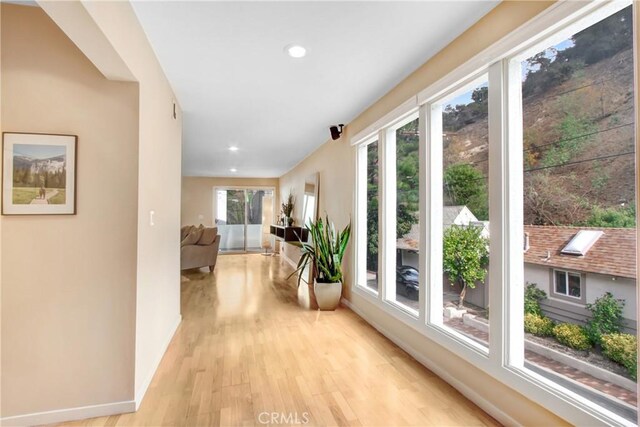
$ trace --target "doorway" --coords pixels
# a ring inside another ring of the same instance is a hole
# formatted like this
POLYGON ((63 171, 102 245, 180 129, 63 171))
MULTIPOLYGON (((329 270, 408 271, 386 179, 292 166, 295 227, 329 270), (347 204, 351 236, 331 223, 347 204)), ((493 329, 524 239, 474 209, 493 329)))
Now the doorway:
POLYGON ((229 253, 260 252, 265 245, 270 245, 269 226, 273 221, 274 197, 276 191, 272 188, 214 188, 214 201, 215 223, 221 237, 220 252, 229 253))

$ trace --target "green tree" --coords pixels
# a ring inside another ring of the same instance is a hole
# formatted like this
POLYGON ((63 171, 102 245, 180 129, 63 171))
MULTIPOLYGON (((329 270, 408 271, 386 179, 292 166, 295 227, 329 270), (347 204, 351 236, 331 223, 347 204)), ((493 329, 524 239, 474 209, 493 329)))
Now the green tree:
POLYGON ((466 205, 479 220, 488 220, 488 201, 486 185, 484 176, 479 170, 468 164, 456 164, 447 168, 444 173, 444 188, 445 202, 451 205, 466 205))
MULTIPOLYGON (((581 117, 569 112, 558 126, 559 141, 551 146, 543 155, 541 163, 545 167, 558 165, 568 162, 580 153, 585 144, 589 142, 593 139, 593 135, 597 130, 596 122, 592 119, 585 117, 581 117)), ((563 103, 564 109, 567 110, 571 108, 574 101, 566 99, 563 103)))
MULTIPOLYGON (((419 145, 418 120, 415 119, 396 131, 396 196, 397 200, 396 213, 396 238, 400 238, 410 232, 412 225, 417 223, 419 219, 419 145)), ((367 150, 367 267, 368 271, 377 271, 378 263, 378 234, 379 222, 378 213, 379 197, 378 176, 378 160, 377 143, 372 143, 367 150)))
POLYGON ((559 59, 561 60, 579 60, 588 65, 595 63, 601 60, 612 56, 618 52, 623 50, 632 48, 633 36, 633 26, 632 7, 629 6, 580 32, 573 36, 574 46, 565 50, 559 59))
POLYGON ((378 192, 378 178, 379 174, 378 167, 378 142, 370 144, 367 148, 367 270, 372 271, 377 271, 378 267, 378 192))
POLYGON ((467 288, 475 288, 477 282, 484 283, 487 274, 488 256, 488 240, 481 235, 482 230, 478 227, 453 225, 444 231, 443 248, 443 270, 448 276, 452 286, 456 284, 461 286, 459 305, 462 308, 467 288))
POLYGON ((588 303, 586 306, 591 313, 591 317, 589 320, 585 329, 590 340, 594 344, 601 344, 602 336, 607 334, 620 333, 623 326, 623 309, 626 301, 622 299, 615 299, 610 292, 606 292, 604 295, 598 298, 592 303, 588 303))
POLYGON ((397 190, 396 194, 397 200, 396 221, 397 219, 396 237, 400 238, 407 234, 411 229, 412 225, 417 223, 419 218, 419 147, 418 120, 416 119, 396 131, 396 182, 397 190))
POLYGON ((532 314, 538 316, 543 317, 543 313, 540 305, 540 301, 546 299, 547 295, 545 291, 539 289, 535 283, 527 283, 525 289, 524 306, 524 310, 525 314, 532 314))
POLYGON ((488 87, 485 86, 474 89, 471 95, 472 102, 465 104, 459 104, 455 106, 447 105, 443 112, 443 129, 448 132, 455 132, 470 124, 474 123, 487 117, 488 113, 488 87))
POLYGON ((244 190, 226 190, 227 202, 227 225, 233 225, 244 224, 245 206, 245 199, 244 190))
POLYGON ((634 228, 636 225, 636 221, 635 202, 632 201, 627 207, 618 207, 602 208, 597 206, 593 208, 589 218, 585 221, 583 225, 591 227, 602 227, 625 228, 634 228))
POLYGON ((556 86, 568 80, 578 70, 602 60, 611 57, 620 51, 632 48, 632 42, 633 22, 631 5, 613 15, 595 24, 576 34, 571 39, 574 45, 560 51, 550 48, 528 59, 528 71, 523 86, 523 96, 527 97, 533 95, 542 94, 552 87, 556 86))

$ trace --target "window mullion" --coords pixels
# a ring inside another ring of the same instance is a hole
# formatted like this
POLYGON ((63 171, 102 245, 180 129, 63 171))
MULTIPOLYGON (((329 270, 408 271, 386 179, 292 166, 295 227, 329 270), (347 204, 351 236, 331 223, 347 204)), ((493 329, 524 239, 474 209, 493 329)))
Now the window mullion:
POLYGON ((506 263, 507 281, 503 290, 505 294, 506 309, 504 313, 508 320, 505 338, 506 362, 511 365, 520 366, 524 365, 524 225, 523 182, 523 147, 522 73, 521 62, 517 60, 503 60, 503 68, 505 76, 506 99, 505 132, 506 169, 505 184, 507 197, 505 209, 505 217, 508 232, 506 242, 507 256, 506 263))
POLYGON ((427 322, 431 324, 442 325, 443 302, 442 285, 443 279, 442 262, 443 210, 442 171, 443 167, 442 106, 433 104, 428 104, 424 107, 427 124, 426 133, 426 155, 427 167, 426 171, 427 205, 426 212, 427 234, 424 240, 428 240, 428 259, 427 264, 428 282, 427 302, 429 306, 427 322))
POLYGON ((356 204, 355 208, 356 214, 356 227, 355 231, 356 255, 355 259, 356 271, 356 284, 366 287, 367 279, 366 263, 367 251, 367 150, 366 145, 357 147, 356 156, 356 204))
POLYGON ((388 269, 386 261, 388 256, 387 243, 387 223, 384 218, 387 214, 387 204, 385 203, 387 191, 386 172, 387 168, 386 159, 386 138, 387 132, 382 128, 378 133, 378 157, 379 161, 378 166, 378 250, 378 298, 384 301, 386 293, 387 277, 387 271, 388 269))
POLYGON ((382 240, 384 260, 383 274, 384 292, 384 299, 395 301, 396 291, 396 222, 396 201, 397 197, 396 168, 396 133, 395 129, 387 129, 380 133, 384 135, 382 146, 384 153, 382 160, 383 169, 382 180, 384 189, 381 200, 384 207, 384 216, 381 217, 384 223, 383 228, 383 238, 382 240))
POLYGON ((522 118, 521 95, 521 66, 519 61, 505 60, 491 66, 489 70, 489 114, 490 150, 489 169, 490 225, 490 269, 489 273, 490 311, 492 330, 490 336, 491 359, 496 366, 512 365, 522 368, 524 361, 523 303, 524 298, 523 257, 523 223, 522 118))
POLYGON ((429 163, 430 156, 427 147, 430 118, 427 112, 427 105, 422 105, 419 110, 419 119, 418 123, 419 135, 419 215, 419 225, 421 232, 419 246, 419 314, 420 323, 424 324, 429 317, 430 307, 427 303, 427 296, 430 295, 431 281, 428 281, 430 268, 428 260, 430 259, 430 244, 428 240, 425 236, 429 236, 429 206, 428 202, 430 193, 428 183, 430 182, 429 173, 430 170, 429 163))
POLYGON ((496 367, 502 366, 506 358, 504 358, 507 323, 505 302, 503 290, 508 279, 505 275, 507 258, 505 237, 508 232, 506 228, 506 210, 504 165, 506 161, 505 156, 506 139, 505 134, 505 89, 502 60, 490 66, 488 74, 489 84, 489 99, 488 103, 489 115, 489 176, 488 180, 490 227, 490 258, 487 282, 489 286, 489 297, 491 333, 489 337, 490 359, 496 367))

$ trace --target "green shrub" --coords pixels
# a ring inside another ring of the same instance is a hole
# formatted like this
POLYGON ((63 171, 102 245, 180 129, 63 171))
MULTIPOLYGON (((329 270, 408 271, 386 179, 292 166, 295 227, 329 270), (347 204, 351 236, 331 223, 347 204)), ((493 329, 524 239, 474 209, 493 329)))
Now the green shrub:
POLYGON ((541 308, 539 302, 542 300, 547 298, 546 292, 538 288, 536 284, 532 283, 527 283, 525 290, 524 305, 524 310, 525 314, 532 314, 537 315, 541 317, 543 316, 541 308))
POLYGON ((618 363, 624 366, 634 380, 637 380, 637 338, 629 334, 616 333, 612 334, 604 334, 601 338, 601 342, 604 355, 613 361, 618 363))
POLYGON ((553 329, 553 334, 560 343, 571 348, 578 350, 587 350, 591 348, 591 343, 584 329, 578 325, 566 323, 556 325, 553 329))
POLYGON ((620 333, 622 326, 622 313, 625 301, 615 299, 611 293, 607 292, 601 297, 596 299, 594 303, 586 305, 587 309, 591 311, 592 315, 586 326, 586 332, 592 344, 601 344, 601 336, 607 334, 620 333))
POLYGON ((540 316, 536 314, 526 313, 524 319, 524 327, 526 332, 530 333, 535 335, 544 337, 553 335, 554 322, 549 318, 544 316, 540 316))

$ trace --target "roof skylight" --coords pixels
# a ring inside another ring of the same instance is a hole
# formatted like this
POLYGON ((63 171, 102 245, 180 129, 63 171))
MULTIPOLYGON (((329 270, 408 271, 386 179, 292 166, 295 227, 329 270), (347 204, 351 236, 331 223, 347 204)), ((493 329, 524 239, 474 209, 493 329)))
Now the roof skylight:
POLYGON ((590 249, 604 233, 598 230, 580 230, 569 242, 562 250, 560 253, 570 255, 585 256, 590 249))

